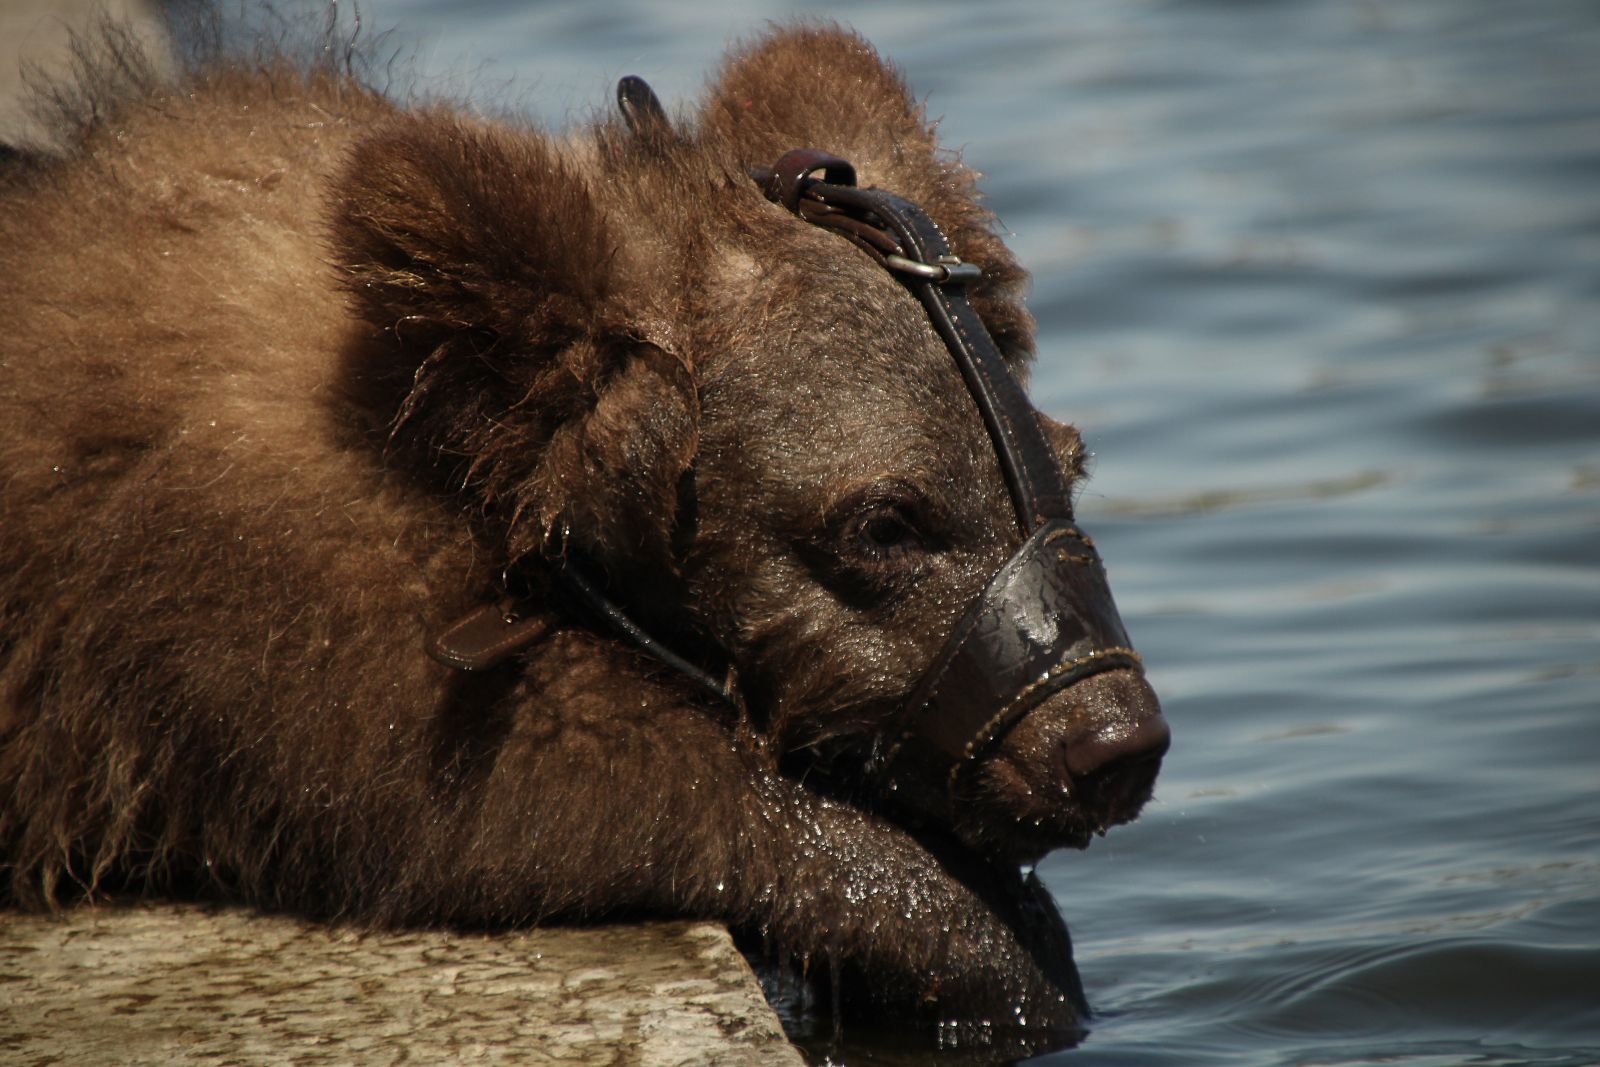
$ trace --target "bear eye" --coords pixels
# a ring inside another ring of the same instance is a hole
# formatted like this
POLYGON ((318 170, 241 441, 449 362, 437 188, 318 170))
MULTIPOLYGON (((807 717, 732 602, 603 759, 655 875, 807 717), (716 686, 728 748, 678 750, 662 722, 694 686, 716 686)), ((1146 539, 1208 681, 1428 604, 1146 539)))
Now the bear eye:
POLYGON ((938 513, 921 493, 899 481, 881 481, 844 497, 830 510, 821 527, 793 544, 815 575, 845 603, 863 610, 872 610, 903 597, 945 546, 935 517, 938 513))
POLYGON ((886 552, 914 547, 915 533, 907 522, 898 515, 891 512, 877 511, 859 519, 857 526, 857 536, 870 550, 886 552))
POLYGON ((921 535, 907 508, 901 504, 877 503, 866 507, 857 513, 847 527, 848 550, 850 554, 878 563, 897 561, 910 554, 922 552, 925 546, 921 535))

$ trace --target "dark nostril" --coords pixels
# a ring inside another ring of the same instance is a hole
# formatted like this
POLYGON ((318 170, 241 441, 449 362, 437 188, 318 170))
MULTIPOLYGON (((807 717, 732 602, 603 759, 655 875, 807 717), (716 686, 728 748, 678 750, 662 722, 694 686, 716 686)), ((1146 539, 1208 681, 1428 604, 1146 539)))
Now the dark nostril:
POLYGON ((1160 753, 1154 751, 1113 760, 1088 775, 1071 777, 1068 789, 1074 802, 1096 830, 1133 819, 1151 796, 1161 763, 1160 753))
POLYGON ((1159 761, 1170 745, 1170 730, 1159 710, 1131 722, 1125 720, 1102 724, 1065 742, 1061 756, 1064 772, 1073 779, 1083 778, 1115 764, 1133 761, 1159 761))

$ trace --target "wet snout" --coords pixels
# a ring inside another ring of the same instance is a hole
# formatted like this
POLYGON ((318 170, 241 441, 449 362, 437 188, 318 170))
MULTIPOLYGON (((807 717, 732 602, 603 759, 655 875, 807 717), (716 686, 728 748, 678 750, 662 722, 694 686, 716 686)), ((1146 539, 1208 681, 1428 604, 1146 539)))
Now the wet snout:
POLYGON ((1096 829, 1131 820, 1150 795, 1171 735, 1154 693, 1139 673, 1124 670, 1107 672, 1086 678, 1062 694, 1071 705, 1039 721, 1040 730, 1059 732, 1053 743, 1052 773, 1057 784, 1080 807, 1095 817, 1096 829), (1054 716, 1065 720, 1057 725, 1048 721, 1054 716))
POLYGON ((1095 834, 1135 818, 1150 796, 1171 736, 1157 698, 1138 670, 1120 669, 1092 675, 1059 692, 1023 717, 973 771, 966 792, 973 806, 966 837, 993 853, 1025 861, 1058 846, 1084 847, 1095 834))

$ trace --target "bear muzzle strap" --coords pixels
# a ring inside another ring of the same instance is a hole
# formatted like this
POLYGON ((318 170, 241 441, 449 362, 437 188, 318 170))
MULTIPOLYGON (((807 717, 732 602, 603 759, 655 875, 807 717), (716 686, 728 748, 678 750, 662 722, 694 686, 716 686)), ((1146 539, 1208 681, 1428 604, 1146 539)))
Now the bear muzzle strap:
POLYGON ((770 170, 751 172, 767 196, 809 222, 845 236, 890 271, 918 298, 961 372, 985 423, 1010 493, 1024 541, 970 605, 895 721, 881 738, 873 768, 885 789, 910 810, 948 819, 957 775, 986 753, 1008 729, 1048 697, 1093 674, 1115 669, 1143 670, 1123 628, 1094 545, 1073 521, 1069 486, 1033 408, 967 297, 966 286, 982 277, 980 269, 957 258, 939 227, 916 205, 884 190, 856 188, 853 166, 814 148, 786 152, 770 170))

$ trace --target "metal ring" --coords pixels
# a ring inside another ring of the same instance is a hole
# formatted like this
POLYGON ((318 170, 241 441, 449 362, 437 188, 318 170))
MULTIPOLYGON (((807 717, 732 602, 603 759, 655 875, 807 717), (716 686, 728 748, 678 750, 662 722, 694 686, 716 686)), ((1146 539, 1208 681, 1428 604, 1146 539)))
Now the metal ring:
POLYGON ((942 257, 938 263, 931 264, 914 260, 895 254, 891 254, 884 257, 885 265, 895 271, 908 274, 941 284, 951 282, 963 284, 982 278, 982 269, 974 264, 965 263, 955 257, 942 257))

